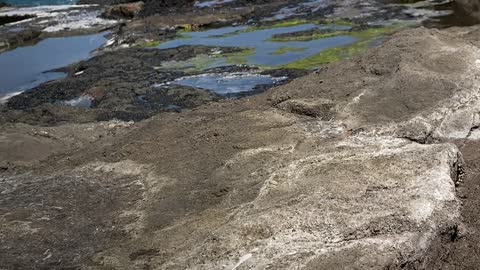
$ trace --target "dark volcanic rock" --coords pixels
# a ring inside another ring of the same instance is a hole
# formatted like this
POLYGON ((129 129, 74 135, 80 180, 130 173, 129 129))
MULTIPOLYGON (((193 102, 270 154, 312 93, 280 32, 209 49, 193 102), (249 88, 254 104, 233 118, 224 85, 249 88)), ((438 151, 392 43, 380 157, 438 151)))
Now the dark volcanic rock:
POLYGON ((176 9, 192 7, 195 1, 193 0, 150 0, 145 2, 145 6, 141 13, 141 15, 145 16, 149 16, 155 14, 160 14, 169 12, 176 9))
MULTIPOLYGON (((28 15, 10 16, 0 16, 0 25, 2 25, 6 24, 20 21, 36 17, 34 15, 30 15, 26 14, 28 15)), ((1 2, 0 4, 0 8, 3 7, 1 2)))
POLYGON ((206 103, 220 99, 219 95, 203 90, 180 86, 169 86, 165 89, 154 89, 152 85, 173 80, 185 74, 179 71, 168 71, 156 69, 165 60, 186 60, 198 54, 208 53, 214 48, 185 46, 177 48, 164 50, 148 49, 126 49, 113 52, 108 52, 62 70, 70 73, 66 79, 46 83, 12 98, 7 103, 2 122, 22 122, 51 125, 62 122, 85 122, 97 120, 119 119, 126 120, 139 120, 147 118, 160 111, 176 111, 187 108, 193 108, 206 103), (92 108, 89 109, 59 105, 63 102, 73 100, 83 96, 89 97, 92 101, 92 108), (61 106, 63 109, 54 109, 61 106))
MULTIPOLYGON (((145 5, 142 11, 142 15, 147 16, 155 14, 167 13, 167 12, 181 8, 188 7, 193 7, 194 0, 150 0, 145 2, 145 5)), ((80 0, 78 4, 90 4, 111 5, 115 5, 119 4, 132 3, 138 0, 80 0)))
POLYGON ((115 19, 132 19, 140 12, 143 7, 144 3, 142 2, 136 2, 134 3, 120 4, 110 7, 102 14, 104 18, 115 19))

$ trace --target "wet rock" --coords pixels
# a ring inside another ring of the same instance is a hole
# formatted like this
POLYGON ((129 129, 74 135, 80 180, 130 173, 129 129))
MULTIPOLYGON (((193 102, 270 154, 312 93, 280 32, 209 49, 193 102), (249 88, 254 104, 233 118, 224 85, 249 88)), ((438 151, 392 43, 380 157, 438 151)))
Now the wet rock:
POLYGON ((109 7, 102 15, 107 18, 112 19, 118 20, 121 19, 132 19, 137 16, 143 7, 144 3, 142 2, 136 2, 134 3, 120 4, 113 6, 109 7))
MULTIPOLYGON (((19 15, 5 16, 1 16, 0 19, 0 25, 2 25, 17 22, 33 18, 35 18, 35 16, 34 15, 30 15, 26 14, 28 15, 19 15)), ((1 8, 1 4, 0 2, 0 6, 1 8)))
POLYGON ((41 34, 41 31, 37 30, 39 29, 31 29, 27 30, 23 30, 20 32, 12 32, 6 33, 0 37, 0 52, 17 47, 35 43, 38 41, 41 34))
POLYGON ((459 4, 459 5, 463 10, 467 12, 467 14, 479 20, 480 20, 480 4, 478 1, 474 0, 455 0, 455 2, 459 4))
POLYGON ((180 109, 183 108, 194 108, 204 104, 222 99, 222 97, 212 92, 203 90, 196 89, 192 87, 181 86, 177 85, 172 85, 172 86, 156 88, 158 89, 156 91, 152 91, 146 94, 141 100, 145 102, 146 106, 154 107, 157 106, 164 108, 180 109))
POLYGON ((177 10, 183 8, 192 8, 195 1, 196 0, 146 0, 144 8, 141 13, 142 16, 148 16, 156 14, 164 14, 172 11, 173 10, 177 10))

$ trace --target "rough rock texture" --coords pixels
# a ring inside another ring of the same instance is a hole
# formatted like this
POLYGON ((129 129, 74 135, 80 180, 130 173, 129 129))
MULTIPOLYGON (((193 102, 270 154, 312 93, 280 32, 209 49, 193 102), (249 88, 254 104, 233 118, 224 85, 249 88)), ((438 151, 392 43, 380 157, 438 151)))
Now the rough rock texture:
MULTIPOLYGON (((478 65, 480 32, 477 28, 442 31, 419 29, 396 34, 382 46, 350 61, 330 66, 259 96, 208 104, 179 114, 164 113, 147 120, 119 129, 118 133, 95 136, 78 147, 72 146, 30 158, 14 155, 39 138, 22 128, 4 129, 0 142, 4 162, 17 166, 2 165, 0 172, 0 265, 9 268, 172 269, 423 269, 429 266, 426 255, 439 236, 446 235, 453 238, 460 223, 460 204, 454 192, 462 171, 462 157, 455 145, 441 140, 477 136, 474 119, 478 113, 478 65)), ((52 146, 67 144, 69 136, 53 135, 52 146)), ((48 129, 48 134, 60 134, 61 129, 85 127, 72 124, 48 129)), ((87 128, 66 132, 93 134, 87 128)), ((90 127, 101 131, 106 128, 97 123, 90 127)), ((42 134, 42 127, 27 127, 38 133, 42 134)), ((48 139, 41 139, 40 144, 49 144, 48 139)))
POLYGON ((455 0, 455 1, 462 9, 466 11, 466 13, 475 18, 480 19, 480 4, 478 0, 455 0))
POLYGON ((132 3, 120 4, 109 7, 107 9, 103 14, 104 17, 111 19, 132 19, 139 14, 139 13, 143 7, 144 3, 142 2, 136 2, 132 3))
POLYGON ((423 142, 433 139, 468 137, 471 129, 479 126, 480 98, 478 77, 480 76, 480 49, 473 43, 478 39, 477 28, 459 28, 443 32, 436 30, 417 29, 400 33, 380 47, 371 50, 365 55, 350 62, 331 65, 314 74, 296 80, 287 86, 278 88, 270 94, 273 105, 284 109, 285 104, 302 103, 303 111, 314 110, 315 107, 328 105, 329 110, 322 112, 330 118, 345 123, 350 130, 388 134, 423 142))

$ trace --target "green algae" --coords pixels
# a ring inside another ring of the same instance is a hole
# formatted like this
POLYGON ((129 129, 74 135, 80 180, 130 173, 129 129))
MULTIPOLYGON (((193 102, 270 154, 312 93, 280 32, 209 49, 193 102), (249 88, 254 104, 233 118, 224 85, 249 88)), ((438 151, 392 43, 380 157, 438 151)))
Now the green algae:
POLYGON ((192 24, 183 24, 178 26, 178 28, 181 28, 176 32, 186 33, 198 31, 202 30, 202 27, 198 25, 192 24))
POLYGON ((238 52, 223 54, 216 56, 217 57, 224 57, 227 63, 230 64, 244 64, 248 63, 248 59, 247 58, 255 53, 255 49, 251 48, 246 48, 239 52, 238 52))
POLYGON ((269 25, 260 25, 251 26, 244 30, 240 31, 241 32, 252 32, 260 30, 271 29, 288 27, 292 27, 306 24, 311 23, 316 24, 316 22, 309 21, 304 19, 299 19, 297 20, 290 20, 277 22, 273 24, 269 25))
POLYGON ((370 39, 378 36, 387 34, 395 32, 401 29, 406 26, 395 25, 393 26, 388 26, 376 28, 370 28, 365 30, 357 31, 345 30, 329 31, 322 33, 315 33, 308 35, 295 36, 281 37, 277 37, 269 39, 269 41, 278 42, 303 41, 309 41, 319 39, 334 37, 342 35, 348 35, 356 38, 362 40, 370 39))
POLYGON ((139 47, 144 48, 150 48, 159 46, 162 42, 163 41, 147 41, 147 42, 140 44, 139 47))
POLYGON ((363 52, 368 48, 371 41, 363 41, 361 42, 357 42, 351 45, 340 47, 333 48, 325 50, 311 57, 305 58, 295 62, 288 64, 284 66, 285 68, 302 69, 312 69, 322 65, 338 61, 343 59, 347 59, 355 55, 359 54, 363 52))
POLYGON ((350 32, 349 35, 358 39, 358 41, 350 45, 328 49, 321 52, 316 55, 282 66, 286 68, 307 69, 311 69, 316 68, 322 65, 350 58, 366 51, 374 41, 386 35, 392 34, 406 27, 405 25, 391 25, 393 26, 388 26, 376 28, 372 28, 357 32, 350 32))
POLYGON ((270 38, 269 41, 276 42, 280 42, 301 41, 309 41, 318 39, 327 38, 343 35, 349 35, 350 33, 349 31, 343 30, 339 30, 337 31, 330 31, 322 33, 314 33, 310 35, 296 36, 282 37, 278 37, 270 38))
MULTIPOLYGON (((325 32, 319 33, 313 33, 309 35, 282 37, 270 38, 269 41, 276 42, 302 41, 309 41, 318 39, 334 37, 342 35, 348 35, 352 32, 348 30, 330 30, 332 31, 325 30, 325 32)), ((340 19, 328 19, 321 21, 306 21, 303 23, 312 23, 316 25, 335 26, 344 26, 352 28, 359 26, 352 22, 340 19)))
POLYGON ((349 26, 353 27, 357 25, 358 24, 356 24, 352 22, 340 19, 336 19, 338 20, 334 20, 331 22, 329 23, 332 24, 342 26, 349 26))
POLYGON ((281 21, 267 27, 268 28, 277 28, 290 27, 307 24, 308 23, 316 23, 314 22, 310 22, 304 19, 299 19, 297 20, 293 20, 281 21))
POLYGON ((301 52, 306 50, 306 48, 290 47, 283 47, 279 48, 274 52, 270 54, 275 55, 282 55, 286 53, 293 52, 301 52))
POLYGON ((156 67, 156 69, 169 70, 173 69, 176 70, 180 70, 188 73, 200 71, 213 67, 220 65, 220 66, 224 65, 221 63, 234 64, 238 64, 236 65, 245 64, 248 62, 248 56, 253 55, 256 50, 248 48, 238 52, 229 53, 211 54, 202 54, 187 60, 181 61, 170 61, 162 63, 162 66, 156 67))
POLYGON ((354 37, 360 40, 366 40, 376 38, 380 36, 392 34, 396 32, 406 28, 408 26, 406 25, 388 25, 390 26, 378 27, 370 28, 368 29, 356 32, 350 32, 349 35, 354 37))

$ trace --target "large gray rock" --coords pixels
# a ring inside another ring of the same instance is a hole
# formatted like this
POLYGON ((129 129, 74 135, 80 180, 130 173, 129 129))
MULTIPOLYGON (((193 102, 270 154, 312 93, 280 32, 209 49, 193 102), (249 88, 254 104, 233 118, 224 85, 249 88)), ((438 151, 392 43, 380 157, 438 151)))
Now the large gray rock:
POLYGON ((448 144, 434 145, 421 145, 404 140, 388 138, 365 138, 359 137, 317 145, 315 139, 306 138, 300 147, 293 145, 273 145, 241 151, 215 170, 211 177, 219 181, 234 183, 234 187, 223 195, 220 203, 193 215, 180 216, 169 226, 153 231, 147 221, 159 213, 149 206, 167 190, 169 185, 183 180, 164 175, 154 175, 151 171, 129 170, 124 168, 142 168, 130 162, 102 164, 96 168, 128 175, 132 172, 138 174, 147 194, 132 213, 139 217, 137 223, 128 225, 131 234, 136 236, 134 244, 104 252, 99 256, 101 264, 119 269, 129 269, 149 264, 159 269, 382 269, 422 260, 422 256, 432 240, 441 232, 447 231, 458 223, 458 203, 455 197, 455 184, 459 160, 457 147, 448 144), (242 190, 253 184, 257 185, 255 196, 248 194, 248 199, 241 198, 242 190), (133 262, 124 259, 140 251, 157 251, 151 256, 138 256, 133 262), (262 166, 253 166, 261 161, 262 166))
POLYGON ((348 129, 359 130, 410 138, 422 142, 445 138, 463 138, 468 137, 471 129, 479 125, 480 99, 480 81, 480 51, 475 40, 479 37, 477 28, 455 29, 447 31, 429 30, 422 28, 396 34, 382 46, 371 50, 363 56, 350 62, 331 65, 316 74, 301 78, 271 93, 272 103, 279 108, 284 108, 286 103, 290 104, 295 102, 303 104, 303 112, 315 107, 328 105, 329 110, 323 112, 328 118, 344 123, 348 129))
MULTIPOLYGON (((445 139, 471 137, 478 122, 478 59, 480 52, 476 42, 480 37, 477 29, 462 29, 443 31, 416 29, 396 35, 379 48, 371 50, 363 57, 329 67, 260 96, 209 104, 181 114, 161 114, 115 135, 101 133, 106 139, 88 140, 79 148, 71 147, 65 152, 54 151, 39 164, 18 171, 7 169, 0 172, 0 266, 27 268, 81 267, 88 269, 383 269, 409 266, 422 269, 425 252, 435 238, 460 226, 458 202, 455 195, 455 184, 461 171, 462 159, 455 145, 438 142, 445 139)), ((15 137, 9 136, 2 149, 7 149, 15 137)), ((68 140, 68 136, 58 136, 56 140, 68 140)), ((14 155, 5 155, 4 160, 14 159, 14 155)))

